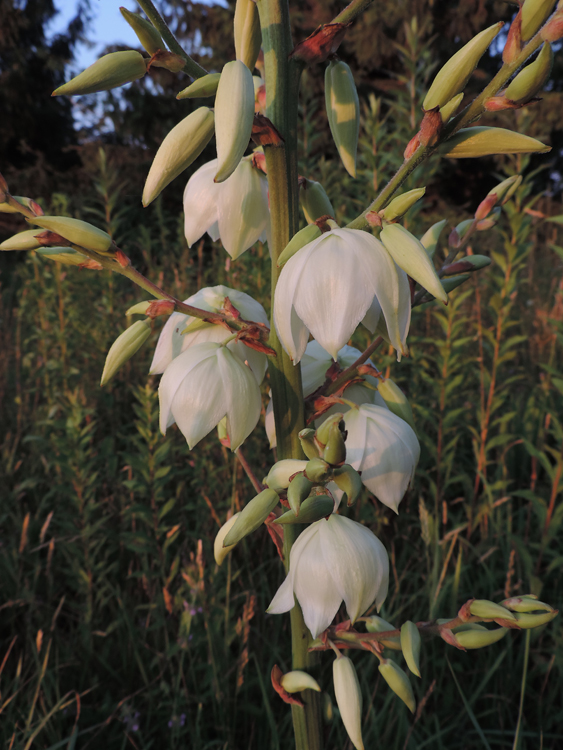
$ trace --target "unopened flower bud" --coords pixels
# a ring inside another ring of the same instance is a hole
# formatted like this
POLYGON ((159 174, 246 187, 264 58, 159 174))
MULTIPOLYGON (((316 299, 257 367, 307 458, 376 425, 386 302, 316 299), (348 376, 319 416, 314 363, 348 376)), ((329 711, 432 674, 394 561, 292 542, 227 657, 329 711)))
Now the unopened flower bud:
POLYGON ((471 615, 485 619, 492 619, 501 618, 507 620, 515 620, 516 618, 514 614, 501 605, 487 600, 477 600, 477 599, 470 603, 469 610, 471 615))
POLYGON ((336 699, 343 723, 350 739, 356 750, 364 750, 361 728, 362 695, 361 690, 354 666, 351 660, 347 657, 339 656, 333 663, 333 680, 336 699))
POLYGON ((140 314, 145 315, 148 307, 152 304, 152 300, 148 300, 137 303, 129 308, 124 315, 129 316, 136 314, 140 314))
POLYGON ((232 527, 226 535, 223 541, 224 546, 228 547, 237 543, 243 538, 259 528, 279 502, 279 497, 276 491, 272 489, 266 489, 253 498, 243 509, 232 527))
POLYGON ((481 220, 487 217, 496 204, 497 200, 496 196, 489 194, 481 202, 477 208, 475 214, 475 220, 481 220))
POLYGON ((511 24, 503 50, 502 59, 505 64, 510 64, 514 62, 519 55, 522 49, 522 11, 521 7, 511 24))
POLYGON ((125 363, 137 352, 149 337, 151 332, 150 324, 143 320, 139 320, 134 323, 119 336, 112 345, 107 355, 101 379, 101 386, 105 385, 121 367, 125 363))
POLYGON ((217 91, 215 103, 215 127, 218 164, 214 182, 223 182, 233 173, 241 161, 250 139, 254 117, 254 86, 251 72, 247 66, 239 60, 228 62, 223 68, 217 91))
POLYGON ((522 181, 522 175, 514 175, 503 181, 490 191, 488 195, 495 195, 499 204, 501 205, 505 205, 519 187, 522 181))
POLYGON ((163 140, 155 156, 145 183, 142 199, 144 207, 148 206, 168 184, 183 172, 199 155, 213 136, 214 124, 214 116, 212 111, 205 107, 200 107, 185 118, 172 129, 163 140))
POLYGON ((282 459, 273 465, 264 481, 269 488, 279 490, 288 488, 291 478, 296 474, 304 471, 308 461, 295 459, 282 459))
POLYGON ((440 109, 440 115, 443 123, 446 124, 450 119, 456 112, 459 107, 464 96, 463 92, 460 92, 444 105, 440 109))
POLYGON ((311 689, 317 692, 322 691, 318 683, 312 676, 305 672, 300 670, 296 670, 284 674, 280 681, 283 688, 289 693, 293 693, 302 691, 306 689, 311 689))
POLYGON ((441 233, 447 222, 447 220, 441 220, 430 227, 425 233, 420 240, 428 255, 432 259, 434 256, 441 233))
POLYGON ((151 55, 155 54, 159 49, 164 50, 165 45, 160 34, 151 22, 142 17, 141 15, 130 11, 124 7, 120 7, 119 9, 124 18, 134 31, 144 49, 151 55))
POLYGON ((236 56, 237 60, 242 61, 250 71, 254 70, 259 53, 262 41, 259 16, 255 0, 236 0, 234 19, 234 40, 236 56))
POLYGON ((515 615, 518 626, 523 629, 529 629, 541 626, 551 621, 558 615, 558 611, 555 610, 550 612, 546 612, 539 614, 534 614, 519 612, 515 615))
POLYGON ((78 266, 82 266, 89 263, 89 259, 85 255, 71 248, 63 247, 48 247, 35 249, 38 256, 46 260, 51 260, 59 262, 65 265, 78 266))
POLYGON ((181 91, 176 95, 176 99, 203 98, 214 96, 216 93, 221 75, 221 73, 212 73, 203 76, 195 80, 187 87, 181 91))
POLYGON ((36 238, 40 231, 39 229, 30 229, 18 233, 0 243, 0 250, 3 251, 31 250, 41 247, 41 243, 36 238))
POLYGON ((363 484, 360 475, 354 468, 346 464, 334 470, 333 481, 337 484, 338 488, 346 494, 347 498, 347 505, 350 506, 354 505, 361 494, 363 490, 363 484))
POLYGON ((540 601, 530 595, 524 595, 517 597, 512 597, 504 600, 501 604, 503 606, 514 612, 523 613, 528 613, 540 610, 551 612, 555 609, 549 604, 540 601))
POLYGON ((324 483, 328 481, 332 478, 333 471, 331 466, 321 458, 315 458, 308 461, 305 468, 305 474, 309 480, 316 484, 319 483, 324 483))
POLYGON ((278 258, 277 266, 280 267, 284 265, 295 253, 307 244, 317 238, 322 234, 321 230, 315 223, 311 223, 296 233, 283 250, 278 258))
POLYGON ((338 424, 333 423, 329 431, 328 439, 323 454, 323 459, 332 466, 339 466, 346 460, 346 448, 344 436, 338 424))
POLYGON ((304 452, 307 458, 311 459, 321 456, 315 440, 316 431, 311 428, 306 428, 299 433, 299 438, 303 452, 304 452))
POLYGON ((461 273, 472 272, 488 266, 492 263, 490 257, 479 255, 470 255, 472 256, 467 256, 447 266, 443 267, 442 271, 446 276, 451 275, 455 275, 461 273))
POLYGON ((542 29, 541 34, 542 39, 547 42, 552 43, 559 41, 563 36, 563 6, 559 5, 558 10, 542 29))
POLYGON ((496 628, 491 630, 471 628, 463 631, 456 631, 455 636, 457 643, 465 649, 469 650, 481 648, 491 645, 497 642, 505 636, 508 628, 496 628))
POLYGON ((425 98, 423 105, 424 110, 430 110, 436 107, 443 107, 455 96, 463 90, 479 61, 504 23, 500 22, 481 32, 457 52, 442 68, 436 76, 425 98))
POLYGON ((465 282, 470 278, 470 274, 463 274, 442 279, 442 284, 444 289, 448 294, 465 282))
POLYGON ((538 56, 533 62, 522 69, 512 81, 504 92, 504 96, 509 100, 517 104, 521 104, 526 102, 533 98, 543 87, 550 75, 553 63, 553 53, 550 44, 546 42, 542 47, 538 56))
POLYGON ((346 170, 352 177, 356 177, 356 155, 359 135, 360 117, 359 99, 351 70, 347 64, 341 61, 331 61, 325 70, 325 98, 327 115, 331 132, 340 157, 346 170))
POLYGON ((313 223, 322 216, 335 216, 335 211, 322 185, 318 182, 304 178, 300 178, 300 200, 306 219, 309 224, 313 223))
POLYGON ((412 409, 408 400, 402 391, 391 378, 378 380, 378 392, 383 399, 387 407, 397 416, 405 421, 415 430, 414 419, 412 409))
POLYGON ((330 516, 334 509, 334 500, 329 494, 320 492, 322 494, 312 494, 301 503, 298 516, 293 509, 288 511, 276 519, 273 523, 283 525, 288 524, 305 523, 310 524, 330 516))
POLYGON ((327 443, 331 428, 335 424, 339 425, 343 427, 343 413, 335 413, 325 419, 323 423, 318 428, 316 432, 316 440, 324 447, 327 443))
POLYGON ((291 510, 294 512, 295 516, 299 516, 299 513, 302 502, 309 496, 314 485, 302 472, 293 477, 289 484, 287 491, 287 497, 291 510))
POLYGON ((419 630, 414 623, 410 621, 406 621, 401 627, 400 636, 401 647, 408 667, 411 672, 420 678, 420 655, 421 639, 419 630))
MULTIPOLYGON (((395 626, 389 623, 379 616, 373 615, 369 617, 365 621, 367 632, 380 633, 396 630, 395 626)), ((388 639, 380 639, 378 642, 384 646, 393 650, 402 650, 399 636, 395 636, 388 639)))
MULTIPOLYGON (((0 213, 21 213, 18 207, 3 200, 0 204, 0 213)), ((31 199, 26 197, 18 196, 11 196, 11 198, 23 207, 30 208, 32 205, 37 206, 37 204, 31 199)), ((4 194, 7 199, 9 197, 5 194, 4 194)), ((0 199, 2 195, 0 192, 0 199)))
POLYGON ((395 662, 390 659, 385 659, 381 661, 378 669, 385 681, 394 693, 402 700, 413 714, 416 708, 416 703, 411 685, 406 674, 395 662))
POLYGON ((393 221, 400 218, 405 215, 410 208, 419 200, 423 197, 426 191, 426 188, 420 188, 408 191, 394 198, 393 199, 386 208, 379 212, 380 217, 389 221, 393 221))
POLYGON ((71 243, 101 254, 113 254, 110 250, 112 243, 112 238, 108 233, 84 221, 68 217, 56 216, 42 216, 32 219, 32 223, 59 235, 71 243))
POLYGON ((524 0, 522 7, 522 20, 521 35, 524 42, 528 41, 540 28, 546 20, 552 11, 557 1, 558 0, 524 0))
POLYGON ((539 141, 526 135, 502 128, 482 126, 476 126, 460 130, 437 149, 441 155, 450 158, 474 158, 491 155, 502 154, 535 153, 544 153, 550 151, 551 147, 547 146, 539 141))
POLYGON ((131 50, 114 52, 103 56, 76 77, 59 87, 53 92, 51 96, 66 95, 83 95, 111 89, 136 80, 144 76, 146 72, 146 60, 139 52, 131 50))
POLYGON ((227 547, 223 546, 224 539, 232 528, 240 515, 240 511, 228 519, 225 524, 221 527, 214 540, 214 556, 216 563, 220 566, 226 557, 236 545, 234 544, 227 547))

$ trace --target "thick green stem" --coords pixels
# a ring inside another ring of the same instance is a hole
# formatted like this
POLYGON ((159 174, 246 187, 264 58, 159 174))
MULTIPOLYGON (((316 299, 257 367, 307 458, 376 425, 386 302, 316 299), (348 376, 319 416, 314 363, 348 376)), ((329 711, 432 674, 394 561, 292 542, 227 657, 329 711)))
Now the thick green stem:
POLYGON ((348 6, 333 19, 332 23, 348 23, 352 21, 366 9, 374 0, 352 0, 348 6))
MULTIPOLYGON (((267 115, 284 139, 282 146, 265 148, 271 213, 272 307, 279 273, 277 259, 289 240, 298 231, 299 215, 297 155, 297 110, 300 64, 287 58, 293 47, 291 39, 288 0, 257 0, 263 39, 267 104, 267 115)), ((269 343, 277 354, 270 359, 269 367, 279 458, 303 457, 297 433, 305 426, 300 367, 294 365, 282 347, 272 323, 269 343)), ((322 750, 320 699, 317 693, 307 690, 301 696, 305 707, 291 706, 297 750, 322 750)), ((309 632, 305 625, 300 607, 297 603, 291 612, 292 650, 293 668, 314 672, 319 657, 308 652, 309 632)), ((291 548, 302 528, 288 526, 284 531, 284 554, 286 569, 288 568, 291 548)))

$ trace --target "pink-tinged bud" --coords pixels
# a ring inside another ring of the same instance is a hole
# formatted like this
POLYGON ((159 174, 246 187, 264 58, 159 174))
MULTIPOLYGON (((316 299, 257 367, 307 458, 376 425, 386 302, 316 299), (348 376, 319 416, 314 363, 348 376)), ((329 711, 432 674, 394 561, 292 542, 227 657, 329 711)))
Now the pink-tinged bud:
POLYGON ((382 219, 378 213, 373 211, 369 211, 365 217, 367 222, 369 226, 376 228, 382 228, 382 219))
POLYGON ((486 218, 489 214, 492 209, 495 205, 497 201, 497 195, 487 195, 485 199, 480 203, 475 213, 475 219, 480 220, 486 218))
POLYGON ((521 11, 522 15, 522 40, 525 42, 532 38, 541 27, 551 13, 557 0, 524 0, 521 11))
POLYGON ((515 104, 507 99, 503 94, 499 96, 491 97, 485 100, 484 105, 485 110, 490 112, 503 111, 508 109, 512 109, 519 108, 515 104))
POLYGON ((543 40, 552 43, 560 40, 563 36, 563 7, 562 10, 558 11, 548 22, 541 31, 541 36, 543 40))
POLYGON ((418 132, 409 142, 404 152, 404 159, 407 160, 412 157, 420 145, 420 135, 418 132))
POLYGON ((437 142, 443 127, 443 122, 438 107, 434 108, 434 109, 426 111, 422 120, 419 133, 419 138, 421 146, 434 146, 437 142))
POLYGON ((520 9, 517 15, 511 24, 503 52, 502 59, 505 64, 510 64, 517 58, 521 51, 522 47, 522 37, 521 33, 522 17, 522 12, 520 9))

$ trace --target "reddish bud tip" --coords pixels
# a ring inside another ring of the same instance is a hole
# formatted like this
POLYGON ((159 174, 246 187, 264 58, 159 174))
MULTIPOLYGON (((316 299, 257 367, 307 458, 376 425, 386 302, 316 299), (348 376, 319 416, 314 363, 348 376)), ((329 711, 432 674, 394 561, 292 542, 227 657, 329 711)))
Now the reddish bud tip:
POLYGON ((252 140, 259 146, 280 146, 283 144, 284 140, 279 132, 268 118, 260 113, 256 113, 254 116, 254 120, 251 135, 252 140))
POLYGON ((434 146, 437 142, 443 127, 443 122, 439 111, 439 107, 436 107, 430 110, 425 111, 423 119, 421 123, 419 134, 419 141, 422 146, 434 146))
POLYGON ((150 303, 145 312, 146 316, 153 319, 160 316, 169 315, 174 311, 175 305, 174 301, 168 300, 155 300, 150 303))
POLYGON ((412 156, 416 151, 420 145, 420 135, 418 132, 409 142, 404 152, 404 159, 407 160, 412 157, 412 156))
POLYGON ((489 214, 496 204, 498 197, 494 194, 490 194, 492 195, 487 195, 485 199, 480 203, 475 213, 475 219, 480 220, 485 219, 489 214))
POLYGON ((511 64, 518 56, 522 49, 521 27, 522 21, 522 13, 521 8, 511 25, 507 36, 507 40, 503 52, 502 59, 505 64, 511 64))
POLYGON ((369 211, 366 215, 366 220, 371 227, 382 227, 382 220, 378 213, 373 211, 369 211))

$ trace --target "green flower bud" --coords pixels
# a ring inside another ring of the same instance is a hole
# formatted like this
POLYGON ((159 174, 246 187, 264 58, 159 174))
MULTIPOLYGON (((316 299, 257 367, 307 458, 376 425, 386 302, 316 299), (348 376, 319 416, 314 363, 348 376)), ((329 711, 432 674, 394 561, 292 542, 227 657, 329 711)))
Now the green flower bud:
POLYGON ((259 528, 279 502, 279 497, 276 491, 272 489, 266 489, 253 498, 243 509, 232 527, 225 536, 222 544, 226 547, 233 546, 243 538, 259 528))
POLYGON ((542 610, 550 612, 554 612, 554 608, 548 604, 537 600, 536 598, 529 595, 525 595, 518 597, 512 597, 504 600, 501 604, 505 607, 512 611, 522 613, 528 613, 542 610))
POLYGON ((475 599, 470 605, 469 610, 472 615, 478 617, 485 619, 495 619, 500 618, 508 620, 515 620, 516 618, 514 614, 501 605, 487 600, 479 600, 475 599))
POLYGON ((201 107, 186 117, 169 132, 161 144, 155 156, 147 177, 143 192, 142 201, 145 207, 151 203, 169 183, 182 173, 200 154, 213 136, 214 122, 214 116, 212 111, 205 107, 201 107))
POLYGON ((436 76, 424 100, 423 109, 429 110, 446 105, 460 92, 464 89, 469 79, 483 55, 503 24, 500 22, 479 33, 455 54, 442 68, 436 76))
POLYGON ((84 221, 68 217, 56 216, 41 216, 30 220, 30 222, 59 235, 71 243, 101 254, 113 254, 110 250, 113 241, 110 235, 106 232, 84 221))
POLYGON ((280 267, 284 265, 299 250, 307 244, 318 238, 322 233, 320 229, 316 224, 312 223, 302 229, 295 234, 283 250, 278 259, 277 266, 280 267))
POLYGON ((129 316, 136 314, 146 314, 147 308, 151 305, 154 300, 146 300, 148 301, 143 301, 135 304, 128 309, 124 315, 129 316))
POLYGON ((299 472, 303 472, 308 461, 296 459, 282 459, 273 465, 264 481, 269 488, 278 490, 287 489, 289 485, 291 477, 299 472))
POLYGON ((482 126, 476 126, 463 129, 459 131, 438 148, 440 155, 450 158, 474 158, 491 155, 502 154, 535 153, 544 153, 550 151, 550 147, 531 137, 502 128, 482 126))
POLYGON ((440 235, 448 220, 441 220, 430 227, 423 236, 420 241, 430 258, 433 258, 436 250, 440 235))
POLYGON ((305 672, 300 670, 296 670, 287 673, 282 676, 280 683, 284 690, 289 693, 293 693, 302 691, 306 689, 311 689, 317 692, 321 692, 321 689, 318 683, 312 676, 305 672))
POLYGON ((378 392, 384 400, 387 407, 397 416, 405 421, 415 430, 414 418, 411 406, 401 389, 390 378, 378 380, 378 392))
POLYGON ((254 70, 259 53, 262 41, 259 16, 255 0, 237 0, 235 9, 234 20, 234 40, 236 56, 237 60, 242 61, 250 71, 254 70))
POLYGON ((458 287, 470 278, 470 274, 462 274, 450 277, 442 279, 442 285, 444 289, 448 294, 452 291, 458 287))
MULTIPOLYGON (((395 626, 389 623, 379 616, 374 615, 367 618, 365 622, 368 632, 379 633, 396 630, 395 626)), ((402 650, 399 636, 395 636, 391 638, 379 641, 382 645, 393 650, 401 651, 402 650)))
POLYGON ((302 449, 306 456, 310 459, 316 458, 320 456, 319 451, 315 442, 315 437, 316 431, 311 428, 306 428, 298 434, 302 449))
POLYGON ((287 489, 287 498, 291 509, 294 513, 298 517, 302 502, 309 496, 314 485, 310 480, 306 478, 304 474, 300 473, 293 477, 287 489))
POLYGON ((459 107, 464 96, 464 93, 459 93, 443 106, 440 109, 440 114, 443 124, 447 123, 450 119, 456 112, 459 107))
POLYGON ((339 656, 333 663, 333 680, 336 699, 343 723, 350 739, 356 750, 364 750, 361 728, 362 695, 361 690, 354 666, 351 660, 347 657, 339 656))
POLYGON ((298 516, 293 509, 288 511, 274 521, 275 524, 281 524, 312 523, 328 516, 334 511, 334 501, 332 497, 327 494, 312 494, 301 503, 298 516))
POLYGON ((379 212, 380 217, 388 221, 393 221, 404 216, 413 205, 424 196, 427 188, 414 189, 406 192, 394 198, 385 209, 379 212))
POLYGON ((346 448, 344 436, 338 424, 333 423, 329 431, 328 439, 323 454, 323 459, 332 466, 337 466, 343 463, 346 458, 346 448))
POLYGON ((517 175, 510 177, 500 183, 487 194, 497 196, 497 200, 501 205, 505 205, 519 187, 522 181, 522 175, 517 175))
POLYGON ((144 321, 136 321, 119 336, 112 345, 107 355, 101 379, 100 385, 104 386, 120 368, 124 364, 137 352, 149 337, 151 332, 151 328, 149 322, 144 321))
POLYGON ((529 629, 541 626, 551 621, 558 615, 558 611, 556 610, 551 612, 545 612, 541 614, 533 614, 518 612, 515 616, 519 627, 523 629, 529 629))
POLYGON ((88 257, 77 251, 71 248, 65 247, 50 247, 46 248, 40 248, 36 249, 37 255, 43 259, 56 261, 66 265, 79 266, 83 264, 89 260, 88 257))
POLYGON ((419 630, 414 623, 410 621, 406 621, 401 627, 400 638, 401 647, 408 667, 411 672, 420 678, 420 656, 421 638, 419 630))
POLYGON ((334 470, 333 480, 337 485, 347 496, 347 505, 350 506, 354 505, 361 494, 363 490, 363 484, 360 476, 357 471, 347 464, 346 464, 334 470))
POLYGON ((203 98, 215 96, 221 75, 221 73, 212 73, 201 77, 193 81, 189 86, 178 93, 175 99, 203 98))
POLYGON ((146 72, 146 60, 139 52, 131 50, 114 52, 103 56, 76 77, 59 87, 53 92, 52 96, 65 95, 83 95, 111 89, 136 80, 144 76, 146 72))
POLYGON ((458 632, 455 633, 455 638, 459 645, 468 650, 476 649, 485 647, 497 642, 505 636, 508 628, 496 628, 491 630, 486 629, 482 630, 471 629, 458 632))
POLYGON ((165 50, 165 45, 160 34, 150 21, 147 20, 139 14, 131 12, 124 7, 120 7, 120 11, 122 15, 133 30, 138 38, 140 43, 143 47, 150 55, 154 55, 159 49, 165 50))
POLYGON ((529 40, 541 27, 552 11, 557 0, 525 0, 522 6, 521 39, 525 42, 529 40))
POLYGON ((321 457, 315 458, 309 460, 305 468, 305 476, 311 481, 316 484, 328 482, 332 478, 333 472, 332 467, 325 461, 321 457))
POLYGON ((214 182, 223 182, 232 174, 239 164, 250 140, 254 117, 254 86, 251 72, 243 62, 236 60, 226 64, 223 69, 217 90, 215 105, 215 125, 218 167, 214 182))
POLYGON ((343 420, 343 413, 335 413, 325 419, 323 423, 319 426, 316 432, 316 438, 319 443, 324 446, 327 444, 331 428, 333 424, 340 424, 343 420))
POLYGON ((220 529, 215 538, 214 543, 214 557, 218 566, 221 566, 226 557, 236 545, 234 544, 227 547, 223 546, 225 538, 236 522, 240 515, 240 511, 229 518, 226 522, 220 529))
MULTIPOLYGON (((7 213, 11 214, 16 213, 20 213, 17 208, 6 202, 0 202, 0 213, 7 213)), ((23 207, 29 208, 34 201, 30 198, 19 196, 12 196, 13 199, 19 203, 23 207)))
POLYGON ((40 233, 40 229, 30 229, 18 233, 0 243, 0 250, 5 251, 32 250, 41 247, 40 242, 34 238, 40 233))
POLYGON ((335 216, 335 211, 322 185, 318 182, 312 180, 304 179, 300 183, 300 198, 301 206, 304 212, 306 220, 309 224, 312 224, 321 217, 327 215, 333 217, 335 216))
POLYGON ((352 73, 348 65, 341 61, 331 61, 325 70, 325 96, 326 108, 330 129, 336 146, 345 168, 352 177, 356 177, 356 157, 359 134, 360 118, 360 112, 359 101, 352 73))
POLYGON ((543 87, 550 75, 553 63, 553 53, 550 44, 546 42, 542 47, 540 52, 536 59, 530 64, 523 68, 512 81, 504 92, 504 96, 511 101, 519 104, 527 102, 539 92, 543 87))
POLYGON ((401 668, 396 663, 389 659, 383 659, 378 668, 384 680, 395 694, 402 700, 413 714, 416 708, 416 703, 413 691, 407 676, 401 668))

